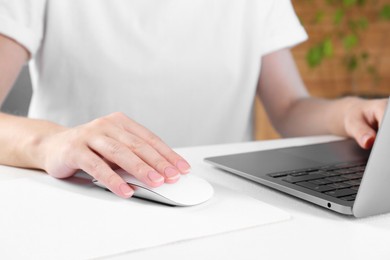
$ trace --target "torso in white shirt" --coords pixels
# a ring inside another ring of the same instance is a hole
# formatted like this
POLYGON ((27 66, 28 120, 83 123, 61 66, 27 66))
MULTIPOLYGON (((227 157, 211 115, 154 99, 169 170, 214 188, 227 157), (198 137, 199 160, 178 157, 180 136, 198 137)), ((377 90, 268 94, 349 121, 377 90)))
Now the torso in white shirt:
MULTIPOLYGON (((277 49, 287 47, 304 40, 306 36, 293 12, 289 0, 110 0, 87 0, 41 1, 40 16, 32 14, 33 23, 32 32, 36 31, 36 42, 24 44, 35 55, 31 63, 34 91, 29 113, 30 117, 47 119, 68 126, 78 125, 119 110, 156 133, 171 146, 182 146, 245 141, 252 139, 252 109, 261 63, 261 56, 277 49)), ((12 0, 18 2, 27 2, 27 0, 12 0)))

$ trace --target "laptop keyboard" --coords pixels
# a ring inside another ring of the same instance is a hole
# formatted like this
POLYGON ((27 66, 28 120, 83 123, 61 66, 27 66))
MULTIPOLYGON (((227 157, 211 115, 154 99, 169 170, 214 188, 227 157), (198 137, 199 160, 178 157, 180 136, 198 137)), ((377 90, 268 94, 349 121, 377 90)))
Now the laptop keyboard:
POLYGON ((268 174, 269 177, 280 179, 285 182, 307 188, 311 190, 326 194, 333 197, 348 201, 354 201, 365 169, 366 162, 355 162, 349 163, 323 166, 319 168, 313 168, 268 174))

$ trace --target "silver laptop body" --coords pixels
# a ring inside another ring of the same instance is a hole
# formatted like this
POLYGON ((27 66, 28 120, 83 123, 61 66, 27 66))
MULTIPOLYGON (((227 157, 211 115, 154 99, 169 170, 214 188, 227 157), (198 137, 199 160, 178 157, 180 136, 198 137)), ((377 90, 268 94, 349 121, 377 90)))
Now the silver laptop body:
POLYGON ((363 150, 351 139, 311 145, 299 146, 277 149, 211 157, 204 160, 219 168, 294 196, 340 213, 357 217, 363 217, 390 212, 390 157, 390 105, 388 105, 373 147, 371 151, 363 150), (337 183, 327 183, 334 179, 337 183), (359 180, 356 176, 360 176, 359 180))

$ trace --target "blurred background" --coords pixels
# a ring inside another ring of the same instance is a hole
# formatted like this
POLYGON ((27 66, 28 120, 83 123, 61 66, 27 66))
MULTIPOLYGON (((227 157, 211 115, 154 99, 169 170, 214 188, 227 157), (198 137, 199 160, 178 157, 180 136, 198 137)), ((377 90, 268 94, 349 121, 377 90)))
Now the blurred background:
MULTIPOLYGON (((295 9, 309 36, 309 40, 302 44, 292 49, 293 54, 304 81, 311 95, 318 97, 336 98, 347 95, 354 95, 367 98, 380 97, 389 97, 390 91, 390 0, 292 0, 295 9)), ((260 102, 256 101, 256 139, 273 139, 279 137, 270 124, 260 102)))
POLYGON ((24 116, 27 115, 29 105, 32 92, 31 81, 27 65, 22 70, 12 89, 8 95, 1 108, 1 111, 6 112, 12 114, 24 116))
MULTIPOLYGON (((305 83, 311 95, 318 97, 336 98, 348 95, 355 95, 367 98, 378 97, 386 97, 390 95, 390 0, 292 0, 295 9, 301 21, 309 35, 309 40, 293 49, 292 51, 305 83)), ((28 110, 32 90, 28 71, 25 67, 1 109, 3 111, 19 115, 26 115, 28 110)), ((269 122, 260 102, 257 99, 255 117, 256 139, 269 139, 280 138, 269 122)))

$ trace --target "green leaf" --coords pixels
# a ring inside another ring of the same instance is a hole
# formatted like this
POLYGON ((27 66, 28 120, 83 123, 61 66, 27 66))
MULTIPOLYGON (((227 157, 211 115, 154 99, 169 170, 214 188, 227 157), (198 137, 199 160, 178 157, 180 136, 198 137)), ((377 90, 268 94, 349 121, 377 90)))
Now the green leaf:
POLYGON ((390 20, 390 5, 386 4, 388 5, 384 5, 381 10, 380 13, 380 18, 384 19, 385 20, 390 20))
POLYGON ((368 28, 369 22, 367 18, 365 17, 361 17, 355 20, 351 19, 348 24, 350 30, 356 32, 358 30, 364 30, 368 28))
POLYGON ((338 6, 343 3, 341 2, 343 1, 337 0, 326 0, 327 5, 330 6, 338 6))
POLYGON ((328 5, 332 5, 334 2, 334 0, 326 0, 326 1, 328 5))
POLYGON ((359 6, 364 6, 366 4, 366 0, 358 0, 357 3, 359 6))
POLYGON ((308 65, 312 68, 316 67, 321 64, 324 58, 333 56, 334 51, 332 39, 328 38, 310 48, 306 55, 306 60, 308 65))
POLYGON ((361 17, 357 22, 358 27, 361 29, 367 29, 367 28, 369 24, 369 22, 367 18, 365 17, 361 17))
POLYGON ((315 23, 319 24, 318 23, 322 22, 325 16, 325 12, 323 11, 318 11, 315 16, 315 21, 314 19, 315 23))
POLYGON ((334 51, 332 40, 329 38, 325 40, 322 44, 322 48, 323 56, 328 57, 334 56, 333 55, 333 49, 334 51))
POLYGON ((308 52, 307 51, 306 60, 308 65, 312 68, 316 67, 322 62, 323 58, 323 54, 321 45, 317 45, 315 46, 310 48, 308 52))
POLYGON ((353 71, 356 70, 359 64, 357 57, 354 55, 353 55, 349 57, 348 56, 346 64, 347 68, 349 71, 353 71))
POLYGON ((344 0, 342 1, 344 6, 347 7, 349 7, 353 6, 357 4, 357 0, 344 0))
POLYGON ((342 9, 338 9, 338 11, 337 9, 333 16, 333 20, 334 24, 339 25, 340 25, 345 15, 344 11, 342 9))
POLYGON ((358 37, 354 34, 349 34, 342 39, 343 43, 344 49, 348 51, 357 46, 358 42, 359 42, 358 37))

